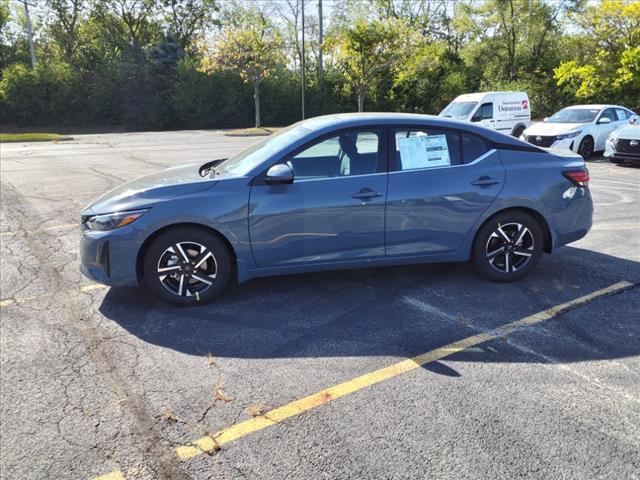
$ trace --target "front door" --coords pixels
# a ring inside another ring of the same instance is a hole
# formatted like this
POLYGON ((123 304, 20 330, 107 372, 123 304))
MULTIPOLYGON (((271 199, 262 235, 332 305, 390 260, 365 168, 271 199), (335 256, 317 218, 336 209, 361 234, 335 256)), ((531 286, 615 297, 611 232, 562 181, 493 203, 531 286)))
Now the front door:
POLYGON ((312 264, 380 257, 385 257, 384 240, 385 200, 387 187, 386 154, 383 130, 374 128, 345 131, 318 140, 282 162, 288 164, 293 170, 294 182, 287 185, 271 185, 255 182, 251 189, 249 212, 249 232, 254 258, 258 267, 273 267, 300 264, 312 264))
POLYGON ((472 227, 500 192, 504 184, 505 172, 496 150, 490 150, 483 139, 471 134, 420 127, 396 128, 391 141, 395 138, 395 165, 389 175, 386 220, 386 251, 388 256, 446 254, 455 252, 469 233, 472 227))
POLYGON ((596 130, 596 136, 594 148, 595 151, 605 150, 605 141, 611 133, 625 122, 619 121, 615 111, 613 108, 608 108, 603 111, 597 121, 596 130), (611 121, 608 123, 599 123, 602 118, 607 118, 611 121))

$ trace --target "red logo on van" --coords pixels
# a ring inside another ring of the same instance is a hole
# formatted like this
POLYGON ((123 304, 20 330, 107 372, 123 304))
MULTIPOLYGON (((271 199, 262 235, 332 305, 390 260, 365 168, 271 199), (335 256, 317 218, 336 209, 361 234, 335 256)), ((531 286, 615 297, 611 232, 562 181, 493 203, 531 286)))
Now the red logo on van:
POLYGON ((527 100, 523 100, 521 101, 522 107, 523 111, 524 110, 528 109, 528 102, 527 100))

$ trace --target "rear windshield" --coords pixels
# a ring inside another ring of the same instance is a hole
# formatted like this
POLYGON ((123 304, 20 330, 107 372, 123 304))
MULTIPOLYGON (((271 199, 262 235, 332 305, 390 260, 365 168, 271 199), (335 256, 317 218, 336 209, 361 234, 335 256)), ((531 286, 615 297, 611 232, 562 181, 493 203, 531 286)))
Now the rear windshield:
POLYGON ((441 116, 453 118, 458 119, 463 119, 467 118, 472 111, 478 104, 477 102, 452 102, 441 112, 441 116))
POLYGON ((599 111, 598 109, 576 108, 568 108, 561 110, 553 115, 548 119, 548 123, 588 123, 592 122, 599 111))

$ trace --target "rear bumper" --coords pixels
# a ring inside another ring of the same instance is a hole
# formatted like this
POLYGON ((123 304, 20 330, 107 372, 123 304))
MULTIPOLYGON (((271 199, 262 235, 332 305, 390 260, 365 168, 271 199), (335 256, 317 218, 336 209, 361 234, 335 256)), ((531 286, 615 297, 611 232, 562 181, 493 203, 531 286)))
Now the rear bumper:
POLYGON ((555 219, 556 228, 555 235, 554 248, 574 242, 584 237, 589 232, 592 227, 593 221, 593 204, 590 191, 584 188, 577 188, 574 195, 569 202, 566 209, 556 214, 555 219))

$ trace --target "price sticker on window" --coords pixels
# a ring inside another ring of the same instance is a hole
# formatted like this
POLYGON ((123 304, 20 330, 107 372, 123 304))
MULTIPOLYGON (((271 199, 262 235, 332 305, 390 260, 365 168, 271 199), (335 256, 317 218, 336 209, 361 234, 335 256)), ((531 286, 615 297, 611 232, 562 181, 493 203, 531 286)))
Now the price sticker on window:
POLYGON ((447 166, 451 164, 446 135, 435 135, 429 136, 425 135, 403 138, 398 140, 398 145, 400 153, 401 169, 405 170, 420 169, 447 166))

